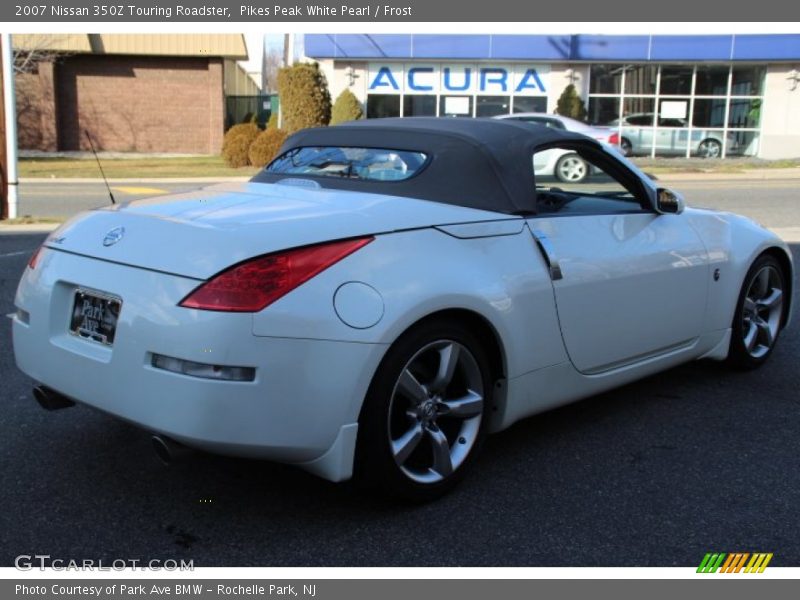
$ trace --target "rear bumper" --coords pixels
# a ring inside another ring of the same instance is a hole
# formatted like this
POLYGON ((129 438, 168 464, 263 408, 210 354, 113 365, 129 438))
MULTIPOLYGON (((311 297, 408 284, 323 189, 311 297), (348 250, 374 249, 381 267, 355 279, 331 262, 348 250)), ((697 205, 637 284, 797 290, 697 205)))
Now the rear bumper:
MULTIPOLYGON (((259 337, 253 335, 252 315, 198 311, 176 307, 179 300, 198 284, 195 280, 104 262, 53 250, 43 252, 35 271, 26 270, 15 300, 18 310, 12 326, 14 351, 18 367, 30 377, 76 401, 94 407, 149 430, 167 435, 189 446, 224 454, 264 458, 293 463, 312 463, 329 453, 346 430, 352 434, 371 376, 386 349, 382 345, 319 340, 259 337), (68 325, 75 289, 80 287, 112 294, 123 300, 113 347, 109 347, 69 334, 68 325), (203 363, 255 368, 255 381, 241 382, 202 379, 152 367, 152 353, 203 363)), ((338 460, 337 472, 309 468, 330 479, 341 479, 350 475, 338 460)))

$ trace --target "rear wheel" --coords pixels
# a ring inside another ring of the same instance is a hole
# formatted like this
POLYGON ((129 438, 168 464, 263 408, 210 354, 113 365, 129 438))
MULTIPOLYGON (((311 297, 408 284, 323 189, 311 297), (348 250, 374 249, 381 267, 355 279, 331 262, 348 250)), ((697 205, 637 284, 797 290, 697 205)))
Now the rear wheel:
POLYGON ((378 370, 368 393, 359 422, 359 435, 356 453, 356 478, 369 487, 378 487, 393 496, 414 501, 431 500, 449 491, 464 475, 473 461, 485 438, 491 380, 487 358, 478 340, 454 320, 443 320, 424 324, 407 332, 391 347, 378 370))
POLYGON ((738 368, 745 369, 757 368, 766 361, 774 348, 782 326, 785 283, 785 275, 779 262, 771 255, 762 255, 752 265, 745 278, 732 325, 732 337, 729 358, 729 363, 738 368))
POLYGON ((719 158, 722 153, 722 144, 717 139, 706 139, 701 142, 698 147, 698 153, 701 157, 708 158, 719 158))
POLYGON ((587 162, 577 154, 567 154, 558 159, 555 168, 555 175, 561 181, 567 183, 579 183, 586 179, 589 173, 589 166, 587 162))
POLYGON ((621 151, 624 156, 631 156, 633 150, 631 142, 626 138, 622 138, 619 145, 621 151))

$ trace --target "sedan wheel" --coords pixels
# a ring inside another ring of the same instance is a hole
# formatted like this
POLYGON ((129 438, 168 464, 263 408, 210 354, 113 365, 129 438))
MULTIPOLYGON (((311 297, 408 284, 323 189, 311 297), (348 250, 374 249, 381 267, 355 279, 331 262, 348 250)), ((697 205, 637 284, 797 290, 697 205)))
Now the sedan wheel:
POLYGON ((369 486, 377 485, 393 495, 417 501, 433 499, 448 491, 462 476, 478 450, 484 437, 490 381, 486 358, 480 345, 471 334, 455 324, 439 322, 411 330, 391 348, 376 375, 360 417, 356 470, 356 477, 369 486))
POLYGON ((567 183, 578 183, 583 181, 588 176, 589 170, 588 163, 576 154, 568 154, 558 159, 555 169, 555 175, 561 181, 567 183))
POLYGON ((698 153, 701 157, 708 158, 719 158, 722 153, 722 145, 718 140, 712 139, 706 139, 701 142, 698 147, 698 153))
POLYGON ((751 268, 744 283, 733 325, 733 337, 731 345, 731 362, 736 366, 743 368, 754 368, 761 365, 767 358, 774 347, 781 329, 783 317, 784 286, 784 276, 780 265, 772 256, 762 256, 751 268))

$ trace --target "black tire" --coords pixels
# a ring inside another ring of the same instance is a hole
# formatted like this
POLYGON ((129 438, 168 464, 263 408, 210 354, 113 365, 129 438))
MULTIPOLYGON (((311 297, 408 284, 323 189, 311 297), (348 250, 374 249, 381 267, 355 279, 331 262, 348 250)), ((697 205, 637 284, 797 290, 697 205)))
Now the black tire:
POLYGON ((732 367, 741 370, 751 370, 759 367, 766 362, 774 349, 784 322, 784 306, 786 290, 786 276, 779 261, 769 254, 762 254, 751 266, 743 282, 732 323, 731 343, 727 362, 732 367), (780 292, 780 304, 769 309, 764 306, 758 308, 758 302, 753 303, 752 298, 762 296, 769 299, 769 294, 774 294, 776 287, 780 292), (764 293, 755 288, 757 277, 764 277, 767 272, 767 289, 764 293), (755 326, 756 338, 748 347, 749 333, 755 326), (757 307, 754 313, 752 306, 757 307))
POLYGON ((621 152, 624 156, 628 157, 632 155, 633 149, 632 145, 629 139, 622 137, 619 147, 621 152))
POLYGON ((391 346, 374 376, 361 411, 355 461, 354 478, 362 487, 383 493, 394 499, 416 502, 426 502, 446 494, 463 478, 473 464, 486 436, 488 417, 491 411, 492 378, 486 353, 478 339, 455 319, 438 319, 424 322, 406 332, 391 346), (428 382, 422 386, 425 391, 434 389, 435 379, 429 381, 423 367, 429 367, 429 374, 434 375, 445 364, 444 347, 448 343, 454 344, 458 362, 453 370, 450 383, 436 397, 453 404, 474 387, 481 386, 482 406, 479 413, 463 419, 457 415, 432 411, 437 415, 432 422, 424 421, 425 416, 411 416, 410 412, 425 413, 424 407, 434 402, 429 394, 427 400, 417 403, 411 400, 400 380, 407 370, 414 373, 414 383, 428 382), (436 457, 435 439, 439 439, 439 449, 443 448, 439 434, 447 439, 452 472, 441 476, 434 470, 436 457), (418 427, 422 429, 419 440, 405 459, 395 455, 401 432, 409 433, 418 427), (431 477, 439 476, 438 480, 422 481, 417 479, 427 477, 425 469, 428 462, 432 463, 429 470, 431 477), (440 350, 436 344, 444 344, 440 350), (464 436, 465 427, 469 434, 464 436))
POLYGON ((554 169, 555 177, 560 181, 566 183, 581 183, 589 176, 590 170, 589 164, 581 157, 575 153, 570 153, 563 156, 558 159, 554 169), (567 165, 574 165, 575 169, 569 169, 567 165), (569 176, 568 172, 573 174, 569 176))

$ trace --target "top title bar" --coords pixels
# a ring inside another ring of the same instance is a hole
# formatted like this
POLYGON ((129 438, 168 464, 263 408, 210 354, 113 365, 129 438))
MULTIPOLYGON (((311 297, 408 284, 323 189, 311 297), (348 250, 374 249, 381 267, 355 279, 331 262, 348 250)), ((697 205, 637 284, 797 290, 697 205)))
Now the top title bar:
POLYGON ((756 15, 751 0, 730 0, 723 5, 716 3, 699 3, 694 0, 673 0, 669 2, 655 3, 638 0, 572 0, 568 2, 520 2, 516 0, 386 0, 314 0, 304 3, 279 0, 136 0, 101 1, 93 0, 12 0, 0 4, 0 20, 7 23, 108 22, 242 22, 246 23, 309 22, 521 22, 573 21, 578 14, 581 21, 657 22, 662 21, 739 22, 766 21, 787 22, 800 20, 800 3, 788 3, 783 0, 759 0, 756 15))

